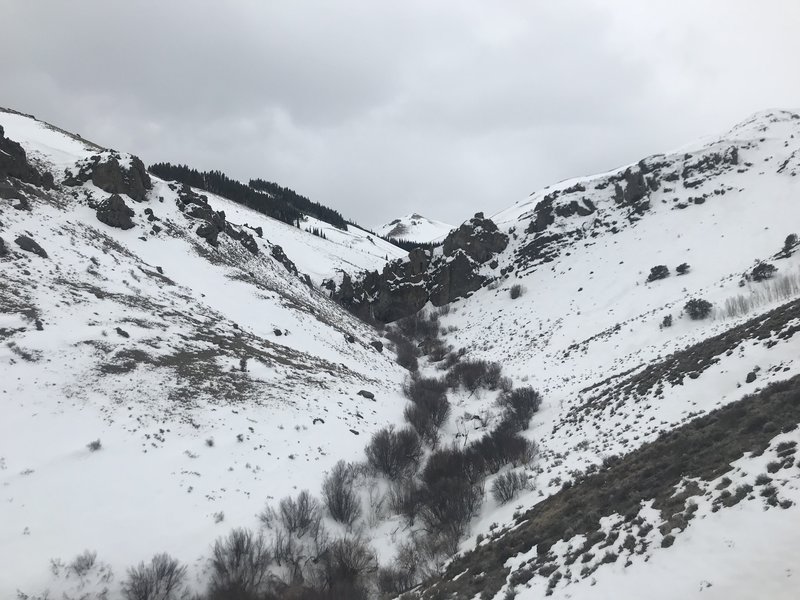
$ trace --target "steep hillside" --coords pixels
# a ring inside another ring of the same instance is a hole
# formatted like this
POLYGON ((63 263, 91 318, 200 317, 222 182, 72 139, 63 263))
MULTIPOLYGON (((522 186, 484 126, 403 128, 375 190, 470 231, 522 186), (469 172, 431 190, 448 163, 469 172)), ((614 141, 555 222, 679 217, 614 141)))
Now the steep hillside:
MULTIPOLYGON (((509 237, 508 247, 474 272, 486 280, 480 289, 453 303, 439 321, 450 345, 467 349, 468 357, 500 361, 506 374, 539 390, 544 399, 540 412, 532 419, 529 436, 540 444, 539 464, 529 470, 536 487, 502 508, 486 507, 471 531, 485 535, 494 523, 505 523, 611 458, 631 452, 670 430, 772 383, 800 373, 798 344, 800 269, 795 232, 799 227, 800 115, 781 110, 756 114, 722 136, 606 174, 567 181, 544 190, 492 218, 509 237), (710 315, 692 319, 685 304, 692 299, 709 301, 710 315)), ((725 544, 719 534, 744 508, 715 516, 712 524, 693 522, 659 563, 687 578, 680 597, 751 597, 763 580, 755 571, 780 572, 775 553, 758 554, 769 536, 782 540, 780 553, 797 553, 798 538, 783 534, 798 517, 794 492, 799 474, 796 468, 781 473, 790 499, 786 508, 760 520, 758 503, 747 513, 748 525, 735 537, 740 543, 725 556, 733 564, 752 564, 747 586, 718 563, 705 570, 693 568, 692 553, 725 544)), ((550 567, 515 577, 531 554, 510 552, 499 598, 513 587, 520 597, 538 597, 547 590, 556 597, 606 597, 617 594, 620 585, 634 593, 654 571, 643 566, 628 570, 597 553, 584 564, 570 567, 562 549, 583 547, 582 532, 566 527, 558 532, 560 558, 550 567)), ((771 584, 772 597, 792 597, 792 586, 771 584)), ((476 413, 474 404, 454 411, 455 421, 476 413)), ((588 501, 571 514, 599 511, 588 501)), ((452 597, 471 598, 482 583, 452 597)), ((767 437, 775 436, 785 424, 777 419, 767 437)), ((664 597, 673 597, 679 588, 666 586, 664 597)), ((650 518, 656 529, 662 524, 657 513, 650 518)), ((450 575, 461 574, 456 561, 450 575)), ((537 544, 532 533, 527 548, 537 544)), ((490 398, 482 410, 492 411, 490 398)), ((661 550, 652 544, 654 558, 661 550)))
POLYGON ((450 225, 439 221, 429 219, 417 213, 413 213, 394 220, 379 227, 376 232, 383 237, 425 243, 441 241, 454 227, 450 225))
POLYGON ((147 557, 160 548, 191 561, 204 555, 213 537, 261 510, 268 497, 285 495, 296 487, 317 488, 323 472, 339 459, 359 457, 368 434, 380 425, 398 420, 403 409, 397 403, 404 371, 371 344, 379 335, 331 302, 310 283, 344 270, 375 268, 399 249, 356 229, 328 231, 325 240, 215 196, 148 177, 137 158, 98 147, 34 119, 10 112, 0 112, 2 153, 0 163, 0 257, 0 358, 4 412, 0 423, 2 496, 0 597, 10 597, 16 589, 38 589, 50 558, 68 557, 90 547, 122 575, 132 556, 147 557), (374 400, 357 394, 363 389, 372 391, 374 400), (98 439, 96 452, 86 445, 98 439))

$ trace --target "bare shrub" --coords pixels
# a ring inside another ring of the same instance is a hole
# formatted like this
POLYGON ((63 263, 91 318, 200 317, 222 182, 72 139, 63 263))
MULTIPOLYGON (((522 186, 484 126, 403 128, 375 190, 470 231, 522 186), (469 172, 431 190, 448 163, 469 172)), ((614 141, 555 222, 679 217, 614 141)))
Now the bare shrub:
POLYGON ((514 426, 504 422, 494 430, 473 444, 472 448, 483 460, 487 473, 496 473, 507 464, 521 465, 531 463, 537 452, 537 445, 523 437, 516 431, 514 426))
POLYGON ((457 447, 440 448, 432 453, 420 475, 422 482, 426 485, 434 485, 437 481, 448 478, 454 478, 464 480, 472 484, 477 484, 483 481, 485 468, 482 457, 474 452, 471 446, 466 452, 457 447))
POLYGON ((451 411, 450 402, 444 397, 432 397, 424 404, 409 404, 404 411, 404 417, 417 433, 421 439, 434 446, 438 443, 439 431, 449 418, 451 411))
POLYGON ((510 298, 513 300, 517 299, 524 294, 525 288, 521 284, 517 283, 511 286, 510 291, 510 298))
POLYGON ((323 496, 325 504, 332 518, 338 522, 350 526, 362 515, 361 503, 357 495, 353 490, 353 481, 354 477, 352 469, 346 462, 339 460, 325 479, 323 485, 323 496))
POLYGON ((492 484, 491 492, 496 501, 500 504, 504 504, 513 499, 518 492, 529 487, 528 478, 522 473, 515 471, 509 471, 509 472, 499 475, 492 484))
POLYGON ((760 282, 759 285, 750 287, 747 294, 740 294, 725 300, 722 313, 723 317, 730 318, 741 316, 762 305, 787 300, 800 295, 800 275, 796 272, 791 272, 760 282))
POLYGON ((449 371, 446 378, 449 387, 453 388, 462 387, 471 393, 474 393, 482 387, 492 390, 498 389, 502 376, 502 367, 497 363, 480 360, 469 360, 456 363, 449 371))
POLYGON ((521 431, 527 429, 533 416, 538 410, 541 404, 542 399, 539 393, 531 387, 525 386, 500 395, 498 399, 498 404, 505 409, 505 420, 516 429, 521 431))
POLYGON ((413 429, 407 428, 396 431, 389 428, 383 428, 375 433, 365 449, 368 464, 388 478, 394 480, 414 470, 422 457, 422 447, 420 437, 413 429))
POLYGON ((91 570, 97 562, 97 552, 86 550, 84 552, 76 556, 66 567, 67 572, 79 578, 86 576, 91 570))
POLYGON ((394 344, 394 350, 397 357, 396 362, 401 366, 409 371, 414 372, 418 370, 418 349, 415 344, 408 339, 402 336, 394 336, 393 340, 394 344))
POLYGON ((128 569, 126 581, 122 584, 122 593, 126 600, 178 600, 188 597, 188 591, 185 585, 186 571, 186 566, 181 565, 178 561, 165 553, 154 555, 148 565, 142 562, 137 566, 128 569))
POLYGON ((100 450, 102 446, 101 441, 98 439, 87 444, 87 448, 92 452, 94 452, 100 450))
POLYGON ((438 337, 439 331, 439 314, 435 311, 428 312, 423 309, 414 314, 399 320, 395 324, 400 332, 407 338, 421 340, 438 337))
POLYGON ((269 568, 272 562, 272 557, 265 539, 261 533, 257 534, 248 529, 236 528, 225 538, 218 539, 214 544, 211 561, 211 573, 208 596, 210 600, 222 600, 232 598, 246 600, 255 599, 267 592, 270 584, 269 568))
POLYGON ((282 499, 279 504, 279 511, 281 523, 288 533, 302 537, 308 533, 312 533, 319 528, 321 517, 319 503, 316 499, 312 497, 308 491, 304 490, 298 494, 296 499, 289 497, 282 499))
POLYGON ((410 525, 413 525, 419 513, 421 497, 420 492, 420 487, 413 477, 393 483, 389 492, 389 508, 396 514, 404 516, 408 521, 410 525))
POLYGON ((367 600, 371 581, 378 568, 377 558, 374 552, 360 536, 335 539, 317 558, 313 575, 318 590, 323 592, 322 598, 340 599, 367 600))
POLYGON ((393 566, 380 568, 378 571, 378 590, 387 597, 394 598, 406 592, 416 585, 417 582, 414 571, 409 571, 401 567, 393 566))
POLYGON ((454 477, 450 477, 427 483, 422 492, 423 501, 420 516, 428 532, 443 537, 443 541, 449 546, 449 550, 453 552, 457 551, 458 543, 464 536, 468 530, 470 521, 477 515, 482 504, 484 492, 482 484, 472 484, 464 479, 454 477))

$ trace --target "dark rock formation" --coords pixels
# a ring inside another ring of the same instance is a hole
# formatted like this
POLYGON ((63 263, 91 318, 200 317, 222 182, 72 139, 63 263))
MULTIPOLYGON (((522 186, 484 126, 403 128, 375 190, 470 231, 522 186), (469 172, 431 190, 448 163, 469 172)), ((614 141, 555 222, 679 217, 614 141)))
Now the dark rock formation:
POLYGON ((118 153, 111 151, 104 151, 103 153, 91 156, 78 164, 78 173, 74 174, 69 170, 63 184, 70 186, 77 186, 91 180, 94 185, 106 192, 114 194, 125 194, 135 201, 140 202, 146 200, 146 193, 152 186, 151 180, 141 160, 135 156, 131 156, 129 166, 123 166, 121 157, 118 153))
POLYGON ((205 221, 196 230, 197 235, 205 239, 211 246, 218 247, 218 236, 220 231, 215 224, 209 221, 205 221))
POLYGON ((53 179, 51 173, 45 173, 41 174, 28 162, 26 153, 20 144, 5 137, 4 129, 0 125, 0 180, 8 178, 15 178, 21 181, 42 187, 49 188, 53 188, 53 179))
POLYGON ((0 257, 5 256, 8 252, 6 245, 3 239, 1 237, 0 240, 0 257))
POLYGON ((33 253, 43 258, 48 258, 46 251, 35 241, 31 238, 24 235, 20 235, 15 240, 15 242, 22 250, 33 253))
POLYGON ((126 331, 119 327, 116 327, 115 332, 119 335, 124 338, 129 338, 130 334, 126 331))
POLYGON ((295 264, 287 257, 282 248, 278 245, 274 245, 271 250, 271 256, 276 260, 283 265, 286 270, 295 275, 300 274, 295 264))
POLYGON ((333 281, 323 282, 323 286, 330 291, 331 297, 356 315, 366 320, 375 319, 382 322, 390 322, 417 312, 429 301, 438 307, 479 289, 486 282, 486 278, 478 273, 479 268, 508 246, 508 236, 502 233, 492 221, 480 213, 449 234, 443 242, 441 254, 434 256, 431 251, 418 248, 410 252, 406 258, 387 263, 381 272, 373 271, 366 273, 356 282, 347 274, 343 275, 341 284, 337 287, 333 281))
POLYGON ((134 224, 131 218, 135 213, 124 201, 118 194, 113 194, 98 206, 96 213, 98 220, 112 227, 120 228, 124 230, 133 228, 134 224))
POLYGON ((373 393, 363 389, 356 393, 357 394, 367 399, 374 400, 375 397, 373 393))
POLYGON ((483 213, 477 213, 473 218, 448 234, 443 243, 443 251, 446 256, 454 256, 458 250, 462 250, 468 257, 481 264, 487 262, 493 254, 498 253, 505 249, 508 243, 508 237, 498 230, 494 222, 489 219, 484 218, 483 213))
POLYGON ((382 353, 383 349, 383 343, 379 341, 373 341, 369 343, 372 347, 380 353, 382 353))

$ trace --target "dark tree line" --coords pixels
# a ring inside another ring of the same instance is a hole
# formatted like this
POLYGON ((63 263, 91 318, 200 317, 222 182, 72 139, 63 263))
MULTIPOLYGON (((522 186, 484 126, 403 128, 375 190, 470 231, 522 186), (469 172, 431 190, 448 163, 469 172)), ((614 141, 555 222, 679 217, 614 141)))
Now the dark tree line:
POLYGON ((257 191, 265 192, 276 198, 280 198, 297 209, 304 213, 320 220, 328 223, 342 230, 347 230, 347 223, 340 213, 333 209, 312 201, 288 188, 283 187, 275 183, 259 179, 251 179, 249 182, 250 187, 257 191))
POLYGON ((215 170, 202 172, 184 165, 173 165, 169 163, 156 163, 149 167, 150 173, 163 179, 175 181, 219 195, 288 224, 298 226, 303 215, 307 214, 346 231, 347 224, 341 215, 336 211, 309 200, 290 189, 281 187, 276 184, 257 179, 251 180, 250 186, 230 178, 221 171, 215 170))

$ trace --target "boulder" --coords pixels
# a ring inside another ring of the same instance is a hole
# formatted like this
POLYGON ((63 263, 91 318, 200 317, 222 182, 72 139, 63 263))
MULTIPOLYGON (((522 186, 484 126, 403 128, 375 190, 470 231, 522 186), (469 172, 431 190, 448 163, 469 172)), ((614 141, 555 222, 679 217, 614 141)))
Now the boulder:
POLYGON ((135 212, 128 206, 120 195, 113 194, 98 206, 96 213, 98 220, 107 225, 125 230, 133 228, 134 224, 131 218, 135 212))
POLYGON ((20 235, 15 239, 15 243, 23 250, 27 252, 33 253, 43 258, 49 258, 46 252, 36 241, 29 237, 24 235, 20 235))
POLYGON ((152 186, 149 176, 141 160, 137 156, 132 156, 126 161, 122 159, 121 155, 113 151, 105 151, 100 154, 94 155, 78 163, 78 174, 67 171, 64 184, 70 186, 81 185, 89 180, 100 189, 111 194, 125 194, 135 201, 140 202, 146 200, 146 193, 152 186), (125 162, 129 163, 123 166, 125 162))
POLYGON ((375 397, 373 393, 363 389, 359 391, 358 390, 357 394, 367 399, 374 400, 375 397))
POLYGON ((15 178, 27 183, 42 187, 49 188, 53 188, 53 179, 51 173, 46 173, 42 174, 28 162, 27 156, 24 150, 20 144, 5 137, 4 129, 0 125, 0 179, 9 178, 15 178))
POLYGON ((201 224, 196 231, 197 235, 203 238, 211 245, 215 247, 218 246, 218 241, 219 229, 211 222, 208 221, 201 224))

